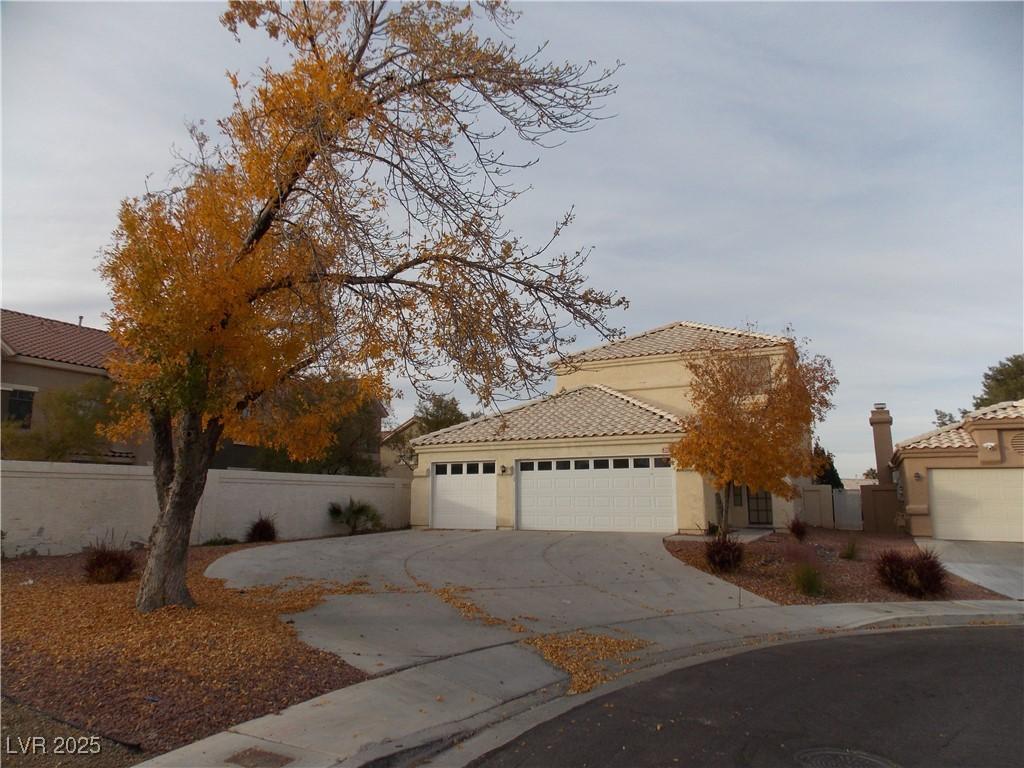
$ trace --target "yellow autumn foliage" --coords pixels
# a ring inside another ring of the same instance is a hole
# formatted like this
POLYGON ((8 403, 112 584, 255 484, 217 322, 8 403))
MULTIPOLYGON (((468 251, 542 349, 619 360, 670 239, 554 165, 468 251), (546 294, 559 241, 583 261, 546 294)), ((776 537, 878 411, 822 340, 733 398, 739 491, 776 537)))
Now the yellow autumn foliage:
POLYGON ((818 470, 811 443, 812 429, 832 406, 831 397, 838 383, 830 360, 823 356, 809 356, 793 338, 779 349, 747 346, 712 351, 687 363, 692 376, 689 395, 695 412, 684 419, 684 436, 671 447, 671 455, 678 467, 694 469, 709 480, 718 491, 740 484, 787 499, 798 495, 793 480, 814 476, 818 470))

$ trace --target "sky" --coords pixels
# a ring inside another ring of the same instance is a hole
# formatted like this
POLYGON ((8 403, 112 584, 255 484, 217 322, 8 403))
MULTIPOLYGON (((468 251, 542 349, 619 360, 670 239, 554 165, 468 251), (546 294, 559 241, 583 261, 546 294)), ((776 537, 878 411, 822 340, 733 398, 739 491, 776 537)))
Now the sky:
MULTIPOLYGON (((933 410, 969 407, 986 368, 1024 348, 1024 213, 1022 4, 909 4, 527 3, 513 34, 524 47, 548 41, 550 58, 625 64, 616 77, 619 89, 608 103, 609 119, 548 152, 520 180, 532 189, 515 203, 506 220, 529 241, 543 241, 562 212, 575 205, 576 222, 562 237, 562 248, 594 247, 588 269, 592 285, 622 291, 632 305, 611 320, 630 334, 680 319, 777 332, 790 325, 833 361, 840 381, 835 408, 818 431, 844 477, 857 476, 874 462, 867 416, 873 402, 889 403, 897 441, 932 428, 933 410)), ((109 243, 120 199, 160 185, 173 162, 171 146, 187 147, 186 121, 219 118, 231 109, 225 70, 252 72, 266 60, 281 62, 280 48, 247 34, 240 45, 217 21, 223 6, 212 3, 2 3, 2 306, 102 328, 109 299, 96 271, 98 251, 109 243)), ((392 404, 395 420, 410 416, 415 403, 409 396, 392 404)), ((596 343, 595 335, 581 333, 579 347, 596 343)), ((463 388, 449 388, 471 408, 463 388)))

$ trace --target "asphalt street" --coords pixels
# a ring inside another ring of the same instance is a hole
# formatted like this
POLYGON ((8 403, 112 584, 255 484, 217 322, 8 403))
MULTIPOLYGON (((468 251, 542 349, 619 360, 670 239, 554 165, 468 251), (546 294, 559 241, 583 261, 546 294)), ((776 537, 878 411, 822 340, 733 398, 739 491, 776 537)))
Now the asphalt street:
POLYGON ((738 766, 802 768, 962 767, 1024 766, 1024 627, 974 627, 859 635, 777 646, 687 668, 600 697, 530 730, 502 748, 474 762, 474 768, 642 768, 646 766, 738 766))

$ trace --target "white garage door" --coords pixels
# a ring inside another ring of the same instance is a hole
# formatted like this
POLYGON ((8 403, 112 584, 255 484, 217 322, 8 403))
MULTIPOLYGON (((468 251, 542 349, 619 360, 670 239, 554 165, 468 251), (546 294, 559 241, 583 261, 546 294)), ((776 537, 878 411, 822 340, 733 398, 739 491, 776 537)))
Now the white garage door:
POLYGON ((674 471, 666 457, 624 457, 604 459, 523 460, 518 463, 518 527, 522 529, 548 530, 677 532, 676 508, 675 506, 674 471))
POLYGON ((1024 542, 1024 469, 991 468, 987 469, 934 469, 929 471, 930 513, 932 517, 933 533, 936 538, 956 540, 1008 541, 1024 542))
POLYGON ((496 501, 495 462, 482 460, 469 462, 436 463, 432 465, 432 528, 477 529, 496 529, 496 501))

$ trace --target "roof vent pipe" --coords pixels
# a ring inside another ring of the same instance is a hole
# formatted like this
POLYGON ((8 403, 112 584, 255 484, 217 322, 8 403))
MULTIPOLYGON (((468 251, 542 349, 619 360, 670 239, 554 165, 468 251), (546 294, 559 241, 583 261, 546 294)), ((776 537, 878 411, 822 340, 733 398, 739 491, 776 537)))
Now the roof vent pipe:
POLYGON ((78 326, 82 328, 84 317, 83 315, 79 315, 78 318, 78 326))

